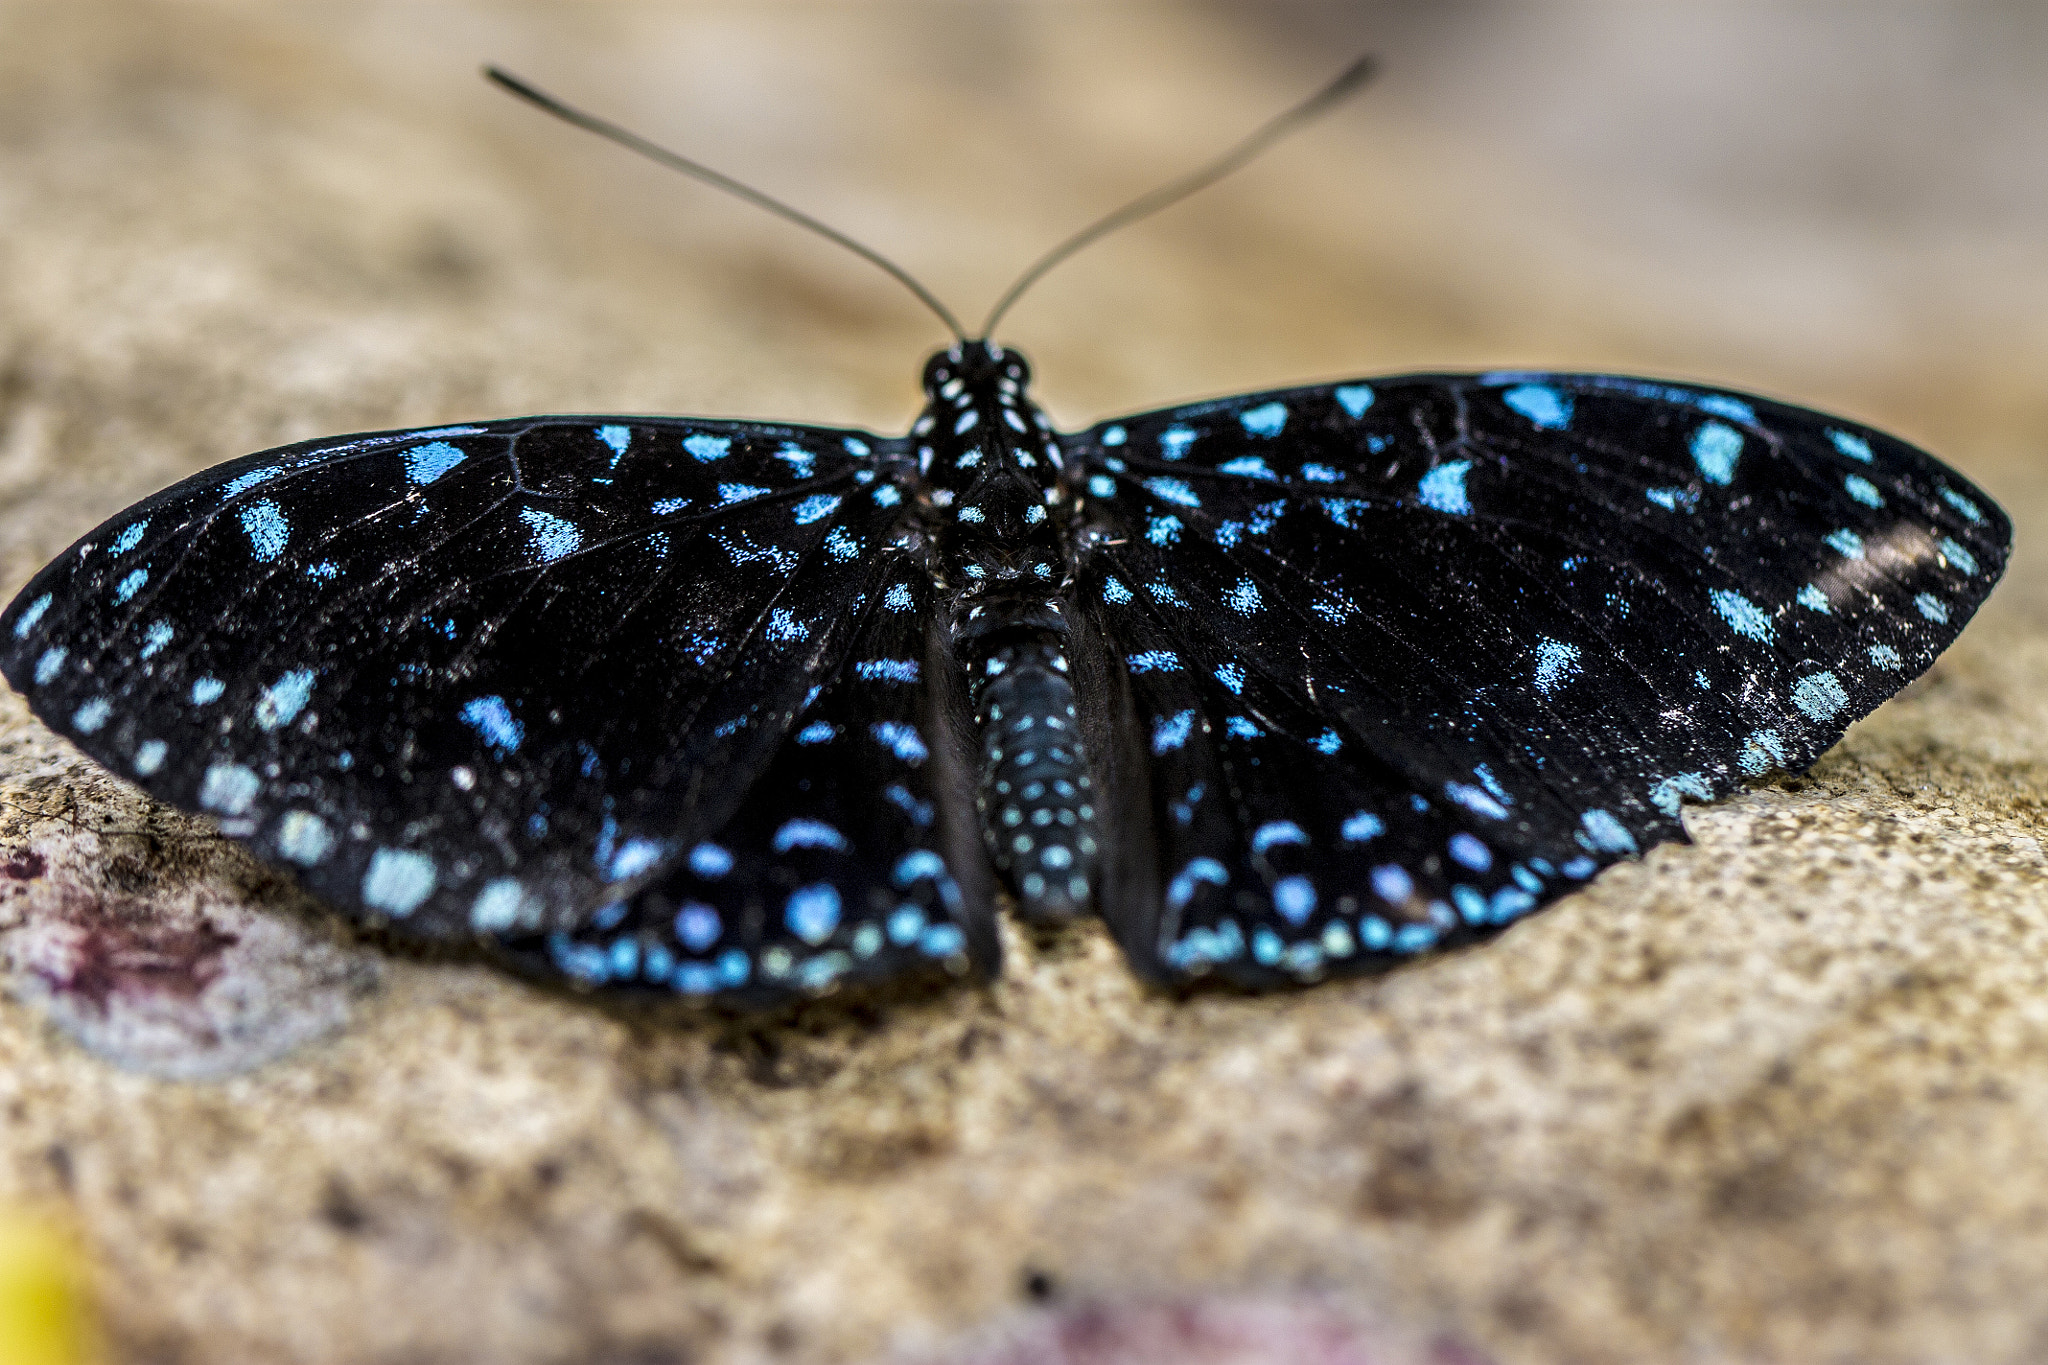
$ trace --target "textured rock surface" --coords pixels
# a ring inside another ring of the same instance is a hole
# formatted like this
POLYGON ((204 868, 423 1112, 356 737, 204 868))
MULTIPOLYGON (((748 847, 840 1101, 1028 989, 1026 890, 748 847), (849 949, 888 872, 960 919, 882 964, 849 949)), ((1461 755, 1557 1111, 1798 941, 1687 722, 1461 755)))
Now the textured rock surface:
POLYGON ((1012 943, 999 986, 881 1010, 819 1010, 787 1025, 706 1027, 598 1010, 462 961, 424 961, 353 942, 202 826, 148 806, 0 701, 0 1200, 67 1202, 101 1268, 110 1332, 126 1361, 1009 1361, 1024 1341, 1078 1360, 2035 1361, 2048 1352, 2038 1267, 2048 1261, 2048 897, 2039 814, 2048 794, 2048 398, 2048 291, 2039 18, 2026 6, 1862 14, 1606 6, 1375 12, 918 4, 882 8, 16 3, 0 17, 0 592, 115 508, 215 459, 317 433, 546 410, 678 410, 902 424, 931 325, 858 263, 548 125, 486 91, 470 70, 496 58, 750 176, 893 251, 967 308, 1085 215, 1210 150, 1324 74, 1364 34, 1392 59, 1387 89, 1204 200, 1076 262, 1020 310, 1011 331, 1064 419, 1313 375, 1503 363, 1654 370, 1790 394, 1892 427, 1963 464, 2014 511, 2022 547, 2006 586, 1949 657, 1813 770, 1687 817, 1698 843, 1661 849, 1477 951, 1283 999, 1168 1001, 1139 992, 1099 933, 1012 943))

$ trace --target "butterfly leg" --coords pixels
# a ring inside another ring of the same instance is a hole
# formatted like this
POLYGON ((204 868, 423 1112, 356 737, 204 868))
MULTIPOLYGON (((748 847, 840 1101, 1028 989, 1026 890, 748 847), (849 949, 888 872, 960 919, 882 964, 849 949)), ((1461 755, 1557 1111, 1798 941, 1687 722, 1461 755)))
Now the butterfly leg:
POLYGON ((977 802, 991 858, 1019 899, 1022 915, 1033 921, 1060 920, 1082 912, 1091 903, 1097 880, 1099 849, 1093 783, 1083 749, 1064 645, 1047 635, 997 644, 972 675, 978 680, 975 699, 981 750, 977 802))

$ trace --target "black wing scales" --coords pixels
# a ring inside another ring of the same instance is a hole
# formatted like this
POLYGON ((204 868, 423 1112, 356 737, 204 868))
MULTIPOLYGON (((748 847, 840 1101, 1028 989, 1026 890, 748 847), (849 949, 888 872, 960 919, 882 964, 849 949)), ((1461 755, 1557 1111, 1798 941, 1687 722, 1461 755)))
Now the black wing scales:
POLYGON ((633 418, 546 418, 312 442, 251 456, 199 475, 128 510, 44 570, 0 620, 0 668, 53 728, 157 797, 206 811, 340 908, 430 936, 575 932, 654 879, 728 822, 818 686, 835 675, 894 561, 881 553, 907 512, 892 475, 901 445, 852 432, 748 423, 633 418))
POLYGON ((1951 642, 2003 570, 2010 527, 1992 502, 1927 455, 1866 429, 1760 399, 1598 376, 1417 377, 1252 395, 1127 419, 1079 437, 1099 548, 1078 590, 1128 677, 1136 744, 1156 748, 1152 790, 1157 894, 1123 896, 1108 912, 1126 947, 1171 978, 1217 972, 1255 984, 1342 970, 1525 914, 1607 863, 1682 834, 1680 801, 1721 796, 1744 777, 1808 764, 1951 642))
POLYGON ((816 685, 779 750, 727 825, 692 846, 639 894, 613 903, 583 928, 527 945, 527 955, 591 984, 643 985, 759 1007, 844 986, 995 972, 998 960, 991 885, 976 826, 963 739, 968 720, 962 679, 933 638, 930 575, 905 552, 884 549, 885 572, 864 606, 865 619, 833 675, 816 685))

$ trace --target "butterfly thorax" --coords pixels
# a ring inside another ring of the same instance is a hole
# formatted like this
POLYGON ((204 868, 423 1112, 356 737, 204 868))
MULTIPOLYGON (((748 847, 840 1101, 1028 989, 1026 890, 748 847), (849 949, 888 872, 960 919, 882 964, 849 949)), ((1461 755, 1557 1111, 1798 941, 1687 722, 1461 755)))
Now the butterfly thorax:
POLYGON ((1026 392, 1031 372, 1022 356, 987 343, 965 343, 931 357, 923 376, 928 405, 912 428, 923 482, 922 503, 937 551, 934 573, 962 612, 1008 600, 1042 602, 1057 591, 1065 575, 1062 530, 1065 518, 1060 449, 1045 417, 1026 392))
POLYGON ((956 656, 967 671, 982 741, 977 800, 990 853, 1030 919, 1058 918, 1075 913, 1092 900, 1097 852, 1092 782, 1078 736, 1066 651, 1067 627, 1062 602, 1067 575, 1065 537, 1070 505, 1057 437, 1026 391, 1030 371, 1022 356, 985 342, 969 342, 937 354, 927 364, 923 381, 929 404, 912 429, 923 479, 920 501, 934 550, 932 565, 956 656))

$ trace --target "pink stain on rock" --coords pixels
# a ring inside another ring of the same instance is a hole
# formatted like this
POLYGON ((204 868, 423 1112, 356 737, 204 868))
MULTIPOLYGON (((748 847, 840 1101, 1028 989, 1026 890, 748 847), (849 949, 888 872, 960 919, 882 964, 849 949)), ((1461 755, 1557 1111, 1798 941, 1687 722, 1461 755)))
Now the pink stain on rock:
POLYGON ((13 881, 29 881, 42 876, 47 869, 46 861, 41 854, 31 849, 0 849, 0 878, 13 881))
POLYGON ((154 894, 132 894, 108 888, 97 874, 96 850, 43 840, 35 848, 0 848, 0 979, 14 995, 43 1009, 57 1026, 88 1051, 125 1068, 178 1080, 217 1077, 249 1069, 339 1027, 349 1016, 351 1003, 377 980, 374 960, 317 937, 297 922, 197 881, 154 894))
POLYGON ((26 955, 23 965, 53 993, 75 997, 82 1005, 104 1014, 116 1002, 154 995, 177 1001, 195 1001, 223 972, 223 956, 239 939, 203 915, 163 916, 142 898, 103 895, 72 883, 53 883, 41 906, 48 932, 41 940, 42 951, 26 955))

